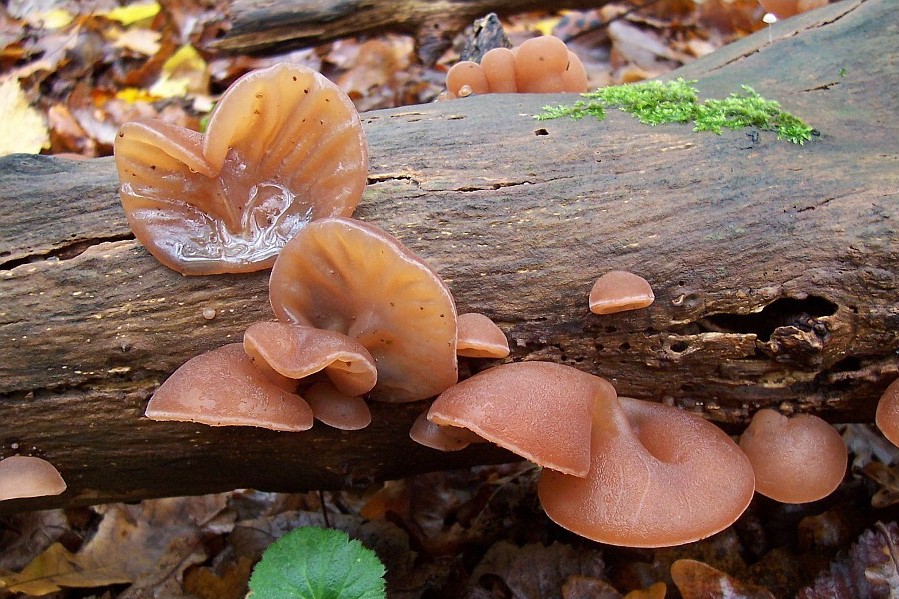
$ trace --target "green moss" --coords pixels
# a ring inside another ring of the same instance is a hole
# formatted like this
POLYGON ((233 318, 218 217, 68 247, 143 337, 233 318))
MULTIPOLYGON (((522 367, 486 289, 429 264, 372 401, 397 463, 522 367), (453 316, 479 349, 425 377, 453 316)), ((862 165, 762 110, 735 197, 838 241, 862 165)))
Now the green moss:
POLYGON ((655 125, 670 123, 694 123, 694 131, 711 131, 719 134, 723 128, 738 129, 749 127, 775 131, 779 139, 801 144, 811 139, 814 130, 798 118, 782 110, 778 102, 763 98, 749 86, 742 86, 742 91, 721 100, 711 99, 700 102, 694 82, 679 79, 668 82, 651 81, 634 84, 605 87, 582 95, 585 99, 569 105, 546 106, 535 118, 541 120, 565 117, 579 119, 589 115, 600 119, 604 119, 606 109, 617 108, 633 115, 644 124, 655 125))

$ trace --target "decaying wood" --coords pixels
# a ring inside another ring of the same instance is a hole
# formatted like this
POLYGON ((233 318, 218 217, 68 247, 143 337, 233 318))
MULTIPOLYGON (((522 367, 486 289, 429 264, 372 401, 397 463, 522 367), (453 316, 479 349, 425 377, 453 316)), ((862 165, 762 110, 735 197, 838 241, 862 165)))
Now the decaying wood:
MULTIPOLYGON (((822 134, 803 147, 776 140, 770 132, 693 133, 689 126, 644 127, 625 115, 611 112, 606 121, 535 121, 531 117, 542 105, 565 97, 494 95, 364 114, 372 155, 370 182, 357 217, 379 224, 427 259, 452 287, 460 311, 480 311, 494 318, 510 338, 514 360, 542 359, 565 363, 608 377, 622 394, 681 405, 737 430, 760 405, 815 412, 832 421, 870 421, 879 393, 899 372, 899 160, 895 56, 899 43, 889 0, 850 0, 775 26, 771 45, 765 31, 681 71, 707 95, 721 96, 748 83, 816 126, 822 134), (587 295, 594 278, 608 269, 634 270, 650 281, 658 298, 649 309, 600 317, 587 312, 587 295)), ((449 455, 418 447, 407 439, 407 429, 423 405, 374 406, 374 425, 361 432, 340 432, 321 425, 297 434, 147 421, 141 414, 151 393, 182 362, 203 351, 239 339, 248 323, 273 317, 266 297, 266 274, 186 278, 159 265, 130 236, 117 199, 114 165, 110 159, 79 162, 18 155, 0 160, 0 439, 2 456, 20 453, 43 456, 58 466, 70 487, 62 497, 4 503, 3 510, 207 492, 245 486, 276 490, 342 487, 424 471, 507 459, 507 454, 484 446, 449 455), (206 308, 216 309, 215 319, 203 319, 206 308)))
MULTIPOLYGON (((342 0, 338 1, 320 0, 299 3, 288 0, 229 0, 223 9, 232 28, 212 45, 217 49, 234 52, 271 52, 310 46, 345 37, 388 32, 412 34, 416 38, 420 55, 426 63, 434 62, 449 46, 453 37, 476 19, 492 12, 502 15, 546 8, 546 3, 538 0, 446 0, 439 2, 428 0, 342 0)), ((605 3, 594 0, 562 0, 553 4, 553 8, 595 8, 605 3)))

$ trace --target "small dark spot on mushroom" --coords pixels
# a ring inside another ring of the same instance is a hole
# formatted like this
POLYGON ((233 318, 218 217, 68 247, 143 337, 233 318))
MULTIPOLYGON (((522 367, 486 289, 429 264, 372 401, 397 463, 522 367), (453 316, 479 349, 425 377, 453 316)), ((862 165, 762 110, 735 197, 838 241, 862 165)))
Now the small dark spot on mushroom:
POLYGON ((304 89, 304 94, 308 94, 309 92, 309 90, 308 89, 304 89))
POLYGON ((254 110, 254 115, 261 115, 261 111, 257 110, 254 110))
POLYGON ((395 307, 395 302, 390 302, 390 306, 393 307, 395 307))
POLYGON ((156 170, 157 166, 155 165, 151 165, 151 170, 156 170))
POLYGON ((330 99, 329 98, 325 98, 325 102, 328 103, 330 102, 330 99))
POLYGON ((443 314, 438 315, 441 317, 439 318, 443 318, 446 316, 443 314))
POLYGON ((293 81, 297 81, 297 77, 295 76, 293 76, 292 79, 293 81))
POLYGON ((256 93, 255 96, 257 99, 261 99, 263 96, 263 94, 261 93, 256 93))
POLYGON ((120 131, 119 136, 120 138, 124 137, 124 133, 121 133, 120 131))
POLYGON ((534 131, 535 135, 538 136, 544 136, 549 135, 548 131, 544 128, 539 128, 534 131))

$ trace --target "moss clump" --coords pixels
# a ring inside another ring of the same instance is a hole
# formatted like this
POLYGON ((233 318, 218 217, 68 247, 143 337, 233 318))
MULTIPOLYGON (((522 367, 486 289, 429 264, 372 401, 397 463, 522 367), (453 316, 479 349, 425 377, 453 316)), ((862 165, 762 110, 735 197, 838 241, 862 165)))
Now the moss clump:
POLYGON ((782 110, 778 102, 764 98, 748 86, 742 86, 742 91, 719 100, 711 99, 700 102, 694 82, 679 79, 668 82, 650 81, 634 84, 605 87, 582 95, 585 99, 570 105, 545 106, 542 113, 535 116, 539 121, 567 116, 576 120, 588 115, 603 119, 606 109, 617 108, 633 115, 644 124, 651 125, 694 122, 694 131, 711 131, 719 134, 724 127, 733 130, 749 127, 776 131, 778 139, 801 144, 811 139, 814 130, 800 119, 782 110))

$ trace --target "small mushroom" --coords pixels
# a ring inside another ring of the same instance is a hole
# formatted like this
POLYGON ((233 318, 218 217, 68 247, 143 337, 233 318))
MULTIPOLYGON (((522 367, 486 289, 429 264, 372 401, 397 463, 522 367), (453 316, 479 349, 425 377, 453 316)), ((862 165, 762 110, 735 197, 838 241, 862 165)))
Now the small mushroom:
POLYGON ((457 355, 462 357, 485 358, 506 358, 510 352, 507 338, 500 328, 487 316, 477 313, 465 313, 459 315, 457 321, 457 355))
POLYGON ((448 70, 446 83, 447 89, 458 96, 465 96, 473 94, 485 94, 491 91, 483 68, 480 64, 470 61, 461 61, 448 70), (463 93, 463 89, 467 86, 467 93, 463 93))
POLYGON ((137 121, 124 124, 116 137, 115 158, 120 180, 120 194, 125 214, 137 239, 163 264, 183 274, 207 274, 252 271, 270 267, 281 247, 312 219, 332 215, 351 216, 367 182, 368 156, 363 129, 354 105, 337 86, 307 67, 283 63, 242 76, 222 96, 210 120, 205 135, 160 121, 137 121))
POLYGON ((0 460, 0 501, 15 499, 58 495, 64 492, 67 486, 57 469, 49 462, 41 458, 29 456, 11 456, 0 460))
POLYGON ((753 471, 748 459, 723 431, 700 417, 669 406, 622 397, 617 400, 603 397, 594 403, 590 448, 592 459, 587 478, 582 478, 544 469, 538 483, 538 494, 546 514, 561 526, 575 533, 598 542, 633 547, 656 547, 683 544, 707 537, 729 526, 742 514, 752 498, 754 487, 753 471))
POLYGON ((876 408, 875 421, 877 426, 888 440, 895 445, 899 446, 899 379, 896 379, 886 388, 881 397, 876 408))
POLYGON ((654 301, 654 294, 648 282, 640 276, 627 271, 615 270, 606 273, 599 277, 593 286, 589 295, 589 310, 596 314, 607 314, 647 307, 654 301))
POLYGON ((818 500, 831 494, 844 478, 848 461, 847 450, 840 434, 824 420, 810 414, 800 414, 790 418, 770 409, 761 409, 754 414, 750 424, 740 438, 739 446, 748 457, 755 474, 756 492, 782 503, 803 503, 818 500))
POLYGON ((429 412, 425 411, 418 416, 411 427, 409 435, 411 439, 422 445, 441 451, 457 451, 463 449, 471 444, 484 441, 474 433, 464 428, 438 425, 431 422, 426 418, 429 412))
POLYGON ((435 424, 463 427, 492 442, 542 466, 580 477, 586 476, 590 466, 590 438, 591 414, 595 398, 614 399, 615 392, 610 383, 603 379, 564 365, 546 362, 533 361, 505 364, 485 370, 447 389, 433 402, 427 418, 435 424))
POLYGON ((153 420, 195 422, 213 426, 254 426, 281 431, 302 431, 311 428, 313 421, 312 409, 300 396, 289 392, 270 380, 258 369, 238 342, 196 356, 177 369, 153 394, 146 409, 146 416, 153 420))
POLYGON ((457 381, 456 343, 456 308, 449 290, 435 271, 392 236, 372 225, 355 220, 335 217, 312 221, 285 246, 273 268, 270 283, 270 301, 279 321, 340 332, 354 339, 371 353, 377 368, 377 383, 369 396, 373 399, 391 402, 415 401, 434 396, 457 381))
POLYGON ((515 71, 515 58, 513 53, 509 48, 493 48, 484 55, 481 60, 481 66, 485 75, 491 93, 518 93, 515 71))
POLYGON ((323 370, 334 386, 341 394, 349 396, 360 396, 370 391, 377 381, 377 372, 373 357, 363 346, 353 339, 338 332, 278 322, 259 322, 251 325, 244 334, 244 349, 257 365, 274 371, 279 375, 290 380, 299 380, 323 370))
POLYGON ((358 396, 346 394, 340 391, 330 382, 315 383, 303 393, 312 410, 314 417, 327 425, 343 430, 359 430, 369 426, 372 418, 370 410, 364 399, 358 396))
POLYGON ((527 40, 514 50, 517 88, 520 93, 543 93, 582 92, 586 91, 586 72, 578 57, 569 51, 562 40, 553 36, 543 36, 527 40))

